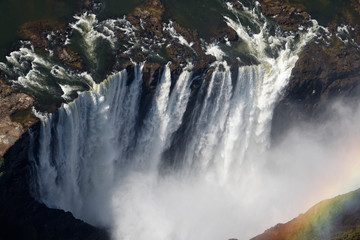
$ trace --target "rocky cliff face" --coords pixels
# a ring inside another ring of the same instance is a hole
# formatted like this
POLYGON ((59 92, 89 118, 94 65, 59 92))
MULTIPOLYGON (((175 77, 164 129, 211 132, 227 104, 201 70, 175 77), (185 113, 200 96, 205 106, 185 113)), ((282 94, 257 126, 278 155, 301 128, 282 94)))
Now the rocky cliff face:
MULTIPOLYGON (((31 167, 28 159, 28 155, 30 144, 30 136, 27 131, 4 155, 5 160, 1 168, 0 189, 0 226, 1 224, 0 238, 5 240, 10 239, 76 239, 105 240, 109 238, 105 230, 100 230, 74 218, 71 213, 67 213, 61 210, 50 209, 34 200, 30 193, 30 185, 31 167)), ((35 124, 31 129, 32 133, 36 136, 38 134, 39 124, 35 124)))
MULTIPOLYGON (((301 54, 292 73, 289 84, 285 90, 281 100, 275 110, 272 125, 272 134, 273 142, 281 141, 282 138, 290 128, 304 122, 311 122, 319 125, 327 116, 327 107, 333 102, 340 100, 346 100, 347 104, 357 106, 359 97, 360 71, 360 28, 358 23, 360 3, 359 1, 349 1, 350 7, 342 10, 327 24, 328 31, 322 40, 308 44, 301 54)), ((359 227, 360 221, 360 189, 351 193, 321 202, 302 215, 284 224, 279 224, 267 230, 262 234, 251 240, 275 240, 330 239, 360 239, 360 233, 359 227)), ((282 25, 289 29, 297 28, 303 22, 291 18, 296 14, 305 17, 309 16, 306 12, 305 6, 301 4, 293 5, 288 1, 262 0, 263 14, 269 16, 282 25)))
POLYGON ((343 239, 350 240, 360 239, 360 230, 359 226, 360 222, 360 190, 359 190, 331 199, 322 201, 310 209, 305 213, 284 224, 279 224, 267 230, 262 234, 251 239, 252 240, 290 240, 318 239, 341 240, 343 239))
POLYGON ((34 98, 27 94, 18 91, 12 88, 0 77, 0 117, 0 156, 3 156, 8 149, 12 146, 31 125, 37 121, 36 118, 32 117, 30 112, 32 107, 34 103, 34 98), (21 120, 18 116, 22 115, 21 120))
MULTIPOLYGON (((30 194, 29 183, 31 168, 27 155, 29 144, 29 135, 26 131, 32 126, 32 131, 36 135, 38 130, 37 119, 32 116, 30 110, 37 101, 34 97, 11 87, 1 77, 0 82, 0 156, 4 156, 4 162, 1 168, 0 189, 0 225, 8 230, 0 232, 1 239, 109 239, 107 233, 76 219, 69 213, 50 209, 34 200, 30 194)), ((293 70, 289 85, 275 110, 272 129, 273 140, 279 140, 291 126, 303 121, 315 121, 319 119, 330 101, 342 98, 358 98, 360 72, 360 28, 356 20, 360 9, 360 2, 352 0, 351 5, 354 11, 346 13, 328 26, 329 32, 324 34, 323 42, 313 43, 306 46, 293 70), (344 30, 339 29, 339 21, 350 26, 344 30)), ((158 76, 167 61, 171 61, 172 76, 176 77, 189 59, 196 64, 194 68, 195 73, 205 78, 212 70, 209 66, 216 58, 206 54, 201 47, 201 41, 196 31, 184 28, 175 22, 172 27, 183 36, 188 43, 193 43, 191 48, 174 41, 163 28, 163 13, 165 9, 160 0, 149 0, 128 15, 127 20, 136 27, 135 36, 145 44, 151 39, 165 39, 168 47, 154 49, 165 57, 165 61, 157 61, 137 47, 124 54, 126 49, 118 49, 109 70, 120 70, 132 66, 131 60, 140 61, 147 60, 143 70, 144 85, 150 94, 158 76)), ((325 202, 313 208, 309 212, 285 225, 278 225, 255 239, 298 239, 307 239, 303 236, 317 236, 322 228, 329 226, 339 226, 340 232, 345 232, 350 229, 357 231, 355 227, 359 222, 360 211, 355 205, 349 204, 346 199, 333 202, 325 202), (325 206, 332 206, 334 204, 343 210, 337 217, 335 212, 328 212, 337 222, 328 223, 324 222, 319 229, 306 232, 311 235, 301 235, 303 230, 314 226, 315 223, 307 223, 315 215, 321 217, 317 212, 325 206), (355 209, 355 214, 350 214, 350 209, 355 209), (350 218, 354 220, 351 224, 347 225, 350 218)), ((25 24, 20 30, 24 38, 30 41, 37 51, 51 50, 57 59, 73 69, 83 70, 86 66, 80 54, 65 45, 66 35, 72 34, 68 27, 60 24, 44 20, 25 24), (58 33, 55 39, 49 40, 46 35, 54 31, 58 33)), ((307 23, 310 17, 304 4, 294 4, 287 0, 261 0, 263 14, 272 19, 288 30, 293 30, 307 23)), ((238 36, 231 28, 223 28, 212 37, 220 42, 238 42, 238 36)), ((360 201, 357 193, 352 193, 351 198, 354 203, 360 201)), ((94 2, 84 1, 85 7, 90 11, 94 2)), ((120 41, 128 38, 119 32, 116 36, 120 41)), ((237 1, 231 1, 240 11, 243 6, 237 1)))
MULTIPOLYGON (((272 137, 274 142, 279 141, 289 128, 303 122, 318 122, 321 118, 325 118, 326 108, 333 102, 339 100, 345 100, 349 103, 354 104, 358 98, 360 78, 360 27, 358 23, 355 19, 359 19, 360 15, 358 10, 360 5, 359 1, 350 1, 349 6, 343 9, 332 19, 330 19, 326 29, 322 29, 322 37, 315 42, 308 44, 304 49, 299 58, 293 71, 288 85, 284 92, 281 100, 274 111, 274 116, 272 124, 272 137)), ((264 15, 271 18, 285 28, 290 29, 295 29, 302 25, 310 17, 304 4, 305 1, 295 1, 263 0, 261 7, 264 15)))
POLYGON ((302 122, 313 122, 315 123, 325 116, 327 107, 333 102, 337 100, 345 100, 349 103, 355 104, 358 98, 359 90, 360 77, 359 73, 360 69, 360 54, 359 49, 352 46, 347 46, 338 39, 333 38, 330 46, 323 46, 318 44, 312 43, 305 47, 293 71, 289 85, 284 93, 283 98, 275 109, 272 130, 273 138, 277 139, 286 132, 287 129, 302 122), (288 126, 283 126, 285 122, 288 126))

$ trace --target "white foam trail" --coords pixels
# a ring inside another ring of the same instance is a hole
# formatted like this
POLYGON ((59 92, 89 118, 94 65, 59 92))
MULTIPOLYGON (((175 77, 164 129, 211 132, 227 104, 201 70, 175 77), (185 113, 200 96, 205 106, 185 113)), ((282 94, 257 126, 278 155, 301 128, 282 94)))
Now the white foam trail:
MULTIPOLYGON (((71 101, 72 99, 72 97, 70 95, 75 91, 77 90, 72 86, 64 84, 59 84, 59 87, 60 85, 62 92, 63 90, 63 95, 61 96, 64 100, 71 101)), ((79 92, 82 89, 77 89, 79 92)))
POLYGON ((164 24, 163 29, 163 31, 167 31, 171 36, 172 38, 177 40, 180 44, 184 45, 190 48, 192 47, 193 43, 190 42, 190 43, 180 34, 176 31, 173 25, 173 22, 170 20, 168 24, 164 24))
POLYGON ((210 44, 206 47, 206 54, 214 56, 218 61, 221 61, 226 54, 221 50, 219 46, 214 43, 210 44))
POLYGON ((360 49, 360 45, 359 43, 355 41, 355 39, 351 37, 351 32, 352 32, 356 29, 349 27, 351 26, 343 25, 342 25, 337 27, 336 37, 340 40, 346 45, 350 45, 349 44, 359 49, 360 49))
POLYGON ((267 19, 261 14, 257 14, 256 11, 250 11, 245 8, 246 13, 252 18, 253 24, 258 26, 258 30, 252 31, 247 27, 242 25, 240 21, 236 22, 228 17, 225 17, 228 25, 236 31, 238 35, 249 46, 249 51, 260 63, 260 73, 261 84, 256 92, 257 96, 257 100, 256 105, 259 111, 255 133, 258 137, 256 141, 258 143, 268 142, 268 137, 270 130, 269 124, 271 123, 273 107, 279 97, 279 95, 284 88, 286 86, 292 70, 298 58, 298 55, 302 49, 309 41, 317 36, 317 32, 319 28, 316 21, 312 19, 312 25, 309 29, 304 29, 299 32, 299 39, 296 39, 294 35, 283 36, 281 32, 275 30, 275 35, 271 35, 267 27, 267 19), (270 49, 272 54, 268 53, 270 49))
POLYGON ((111 31, 105 23, 100 25, 97 19, 95 14, 90 14, 86 12, 84 14, 79 16, 74 16, 77 21, 73 24, 69 24, 72 28, 80 33, 82 37, 84 45, 84 48, 87 54, 87 57, 97 64, 97 57, 95 53, 95 50, 98 43, 99 39, 107 40, 110 44, 113 49, 115 46, 116 39, 114 31, 111 31))
POLYGON ((87 87, 91 87, 94 83, 93 79, 86 73, 76 73, 57 64, 50 59, 47 58, 38 54, 32 49, 23 47, 16 51, 11 52, 10 55, 6 57, 7 61, 7 64, 4 63, 0 64, 0 69, 8 74, 11 82, 15 85, 20 86, 32 92, 36 95, 47 94, 53 95, 53 97, 62 97, 66 100, 70 100, 67 93, 87 89, 87 87), (59 92, 59 88, 63 90, 64 96, 59 92), (49 78, 53 76, 53 80, 49 78))

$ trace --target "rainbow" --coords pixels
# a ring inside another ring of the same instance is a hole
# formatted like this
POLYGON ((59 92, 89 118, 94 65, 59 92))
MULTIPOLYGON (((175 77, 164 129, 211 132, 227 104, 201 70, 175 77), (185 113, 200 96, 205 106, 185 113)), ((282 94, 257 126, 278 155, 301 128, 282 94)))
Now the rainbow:
POLYGON ((303 214, 284 224, 279 224, 267 230, 262 234, 251 240, 297 240, 320 239, 360 239, 360 146, 360 141, 351 141, 351 144, 347 144, 338 148, 336 153, 333 157, 328 166, 324 166, 324 171, 330 171, 333 180, 329 182, 325 188, 314 190, 305 204, 309 204, 318 199, 324 199, 324 195, 332 198, 319 202, 303 214))

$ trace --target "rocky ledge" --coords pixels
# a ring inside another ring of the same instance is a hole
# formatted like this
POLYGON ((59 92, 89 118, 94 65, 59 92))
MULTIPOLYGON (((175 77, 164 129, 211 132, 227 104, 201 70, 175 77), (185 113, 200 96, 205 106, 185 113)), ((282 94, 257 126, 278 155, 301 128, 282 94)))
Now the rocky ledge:
MULTIPOLYGON (((142 44, 149 47, 153 51, 147 52, 139 48, 133 48, 129 51, 126 49, 119 49, 117 56, 117 62, 123 63, 115 68, 120 71, 133 63, 130 59, 136 62, 145 62, 143 80, 146 85, 150 86, 152 81, 157 74, 164 66, 167 62, 171 62, 170 67, 172 73, 172 77, 176 79, 188 62, 194 63, 193 70, 196 73, 202 73, 216 60, 214 56, 206 54, 203 49, 201 40, 196 30, 184 28, 174 21, 167 25, 163 17, 165 8, 160 0, 149 0, 135 9, 135 10, 125 18, 136 28, 135 34, 138 41, 142 42, 142 44), (174 34, 178 34, 186 43, 182 42, 170 35, 170 31, 163 26, 167 26, 173 28, 174 34), (159 47, 153 43, 164 41, 159 47), (159 58, 153 58, 155 52, 159 58), (148 42, 150 38, 153 42, 148 42)), ((238 37, 235 31, 229 27, 225 27, 213 35, 212 40, 223 42, 227 40, 231 42, 237 41, 238 37)), ((127 36, 118 31, 117 36, 120 41, 126 41, 127 36)))
POLYGON ((34 103, 34 98, 27 94, 19 92, 12 88, 1 78, 0 79, 0 121, 0 156, 3 156, 8 149, 14 144, 29 127, 38 120, 31 115, 31 109, 34 103))
MULTIPOLYGON (((328 118, 327 108, 332 102, 345 100, 349 106, 357 107, 360 93, 360 28, 359 24, 360 10, 360 1, 352 0, 348 2, 350 7, 339 12, 328 24, 321 37, 306 46, 300 55, 291 75, 288 86, 283 93, 280 101, 275 109, 272 124, 272 139, 274 144, 282 140, 289 129, 304 122, 316 124, 320 124, 328 118)), ((360 204, 360 189, 354 192, 321 202, 302 215, 284 224, 279 224, 267 230, 262 234, 251 240, 275 240, 331 239, 360 239, 360 204)), ((304 5, 294 5, 286 0, 261 0, 263 14, 271 18, 287 29, 296 29, 301 25, 303 20, 309 16, 304 5), (293 18, 300 14, 304 18, 293 18)))
MULTIPOLYGON (((182 44, 171 36, 169 32, 164 29, 165 22, 163 16, 165 8, 160 0, 148 0, 139 6, 131 13, 125 17, 136 29, 134 32, 137 40, 152 48, 151 52, 144 51, 140 48, 133 48, 129 51, 120 47, 110 64, 107 72, 118 71, 134 65, 132 61, 141 62, 146 62, 143 71, 143 79, 146 87, 151 91, 154 78, 156 80, 167 62, 171 62, 170 66, 174 79, 180 74, 184 66, 190 61, 195 63, 194 72, 203 73, 215 59, 214 57, 205 53, 201 45, 201 41, 196 31, 181 27, 178 23, 173 22, 170 27, 184 38, 190 45, 182 44), (164 41, 165 47, 156 45, 153 41, 164 41), (154 53, 159 54, 160 58, 153 58, 154 53)), ((36 53, 46 57, 52 55, 55 59, 53 60, 68 66, 74 71, 85 71, 92 72, 84 63, 83 56, 72 49, 66 44, 66 39, 73 34, 73 29, 68 25, 49 19, 40 20, 26 23, 18 30, 24 41, 25 47, 33 48, 36 53)), ((3 156, 5 153, 28 128, 38 120, 31 113, 32 107, 38 103, 37 99, 27 93, 21 93, 19 89, 12 87, 10 82, 6 81, 6 73, 1 73, 0 80, 0 113, 2 117, 0 121, 0 156, 3 156)), ((234 41, 238 40, 236 32, 229 28, 220 30, 222 31, 213 37, 223 42, 225 38, 230 41, 234 41)), ((96 5, 96 1, 84 1, 84 9, 78 13, 80 14, 84 11, 93 11, 96 5)), ((128 40, 121 30, 115 34, 120 42, 128 40)), ((49 105, 48 112, 53 112, 55 109, 53 105, 49 105)), ((56 107, 60 107, 57 102, 56 107)))
POLYGON ((332 38, 329 46, 320 45, 315 43, 308 44, 301 54, 299 59, 292 73, 289 84, 281 100, 275 109, 274 114, 272 130, 272 134, 275 141, 280 140, 289 128, 303 122, 310 122, 317 124, 321 118, 326 118, 327 108, 333 102, 339 100, 346 100, 348 103, 355 104, 359 98, 360 90, 360 49, 353 46, 347 46, 337 38, 332 38))
MULTIPOLYGON (((282 95, 282 98, 275 109, 272 124, 272 136, 274 144, 279 141, 291 127, 297 125, 302 122, 309 122, 318 123, 320 119, 326 118, 326 108, 333 102, 339 100, 345 100, 349 103, 355 104, 359 94, 360 72, 360 24, 354 19, 359 19, 360 15, 360 2, 356 1, 350 1, 349 8, 344 9, 320 31, 320 35, 316 41, 307 45, 302 52, 292 72, 289 83, 282 95)), ((300 4, 293 4, 288 0, 261 0, 263 14, 271 18, 285 28, 290 29, 295 29, 302 25, 309 16, 304 5, 300 4), (295 17, 301 15, 302 17, 295 17)))
POLYGON ((296 30, 300 26, 306 24, 310 17, 310 15, 305 11, 305 7, 301 4, 293 4, 288 0, 261 0, 262 13, 269 18, 272 19, 282 26, 284 29, 291 30, 296 30))

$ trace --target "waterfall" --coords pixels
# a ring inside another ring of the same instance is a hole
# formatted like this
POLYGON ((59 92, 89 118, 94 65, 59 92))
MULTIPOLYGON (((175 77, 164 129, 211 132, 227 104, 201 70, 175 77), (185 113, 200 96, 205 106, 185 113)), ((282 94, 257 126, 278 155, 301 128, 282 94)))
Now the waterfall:
MULTIPOLYGON (((42 121, 38 155, 36 161, 38 199, 50 207, 63 209, 72 212, 74 216, 97 226, 114 228, 115 239, 132 239, 136 238, 167 239, 172 236, 175 226, 169 227, 168 232, 152 234, 146 232, 159 227, 148 225, 152 221, 144 216, 144 225, 131 215, 143 215, 141 203, 131 206, 132 201, 144 194, 146 205, 155 200, 146 200, 160 189, 150 193, 143 192, 175 182, 173 188, 186 188, 184 181, 191 186, 190 179, 195 182, 200 181, 220 189, 224 194, 236 184, 246 180, 243 174, 256 163, 251 163, 253 150, 264 151, 268 142, 271 113, 275 100, 267 105, 269 113, 261 112, 262 91, 266 73, 264 66, 240 66, 234 84, 230 67, 224 62, 218 62, 209 80, 203 81, 190 108, 192 76, 191 70, 185 68, 171 90, 171 79, 169 66, 165 67, 144 119, 139 119, 142 88, 141 64, 136 65, 134 79, 128 79, 128 72, 124 70, 110 77, 91 91, 82 93, 74 102, 64 105, 57 113, 51 114, 42 121), (141 229, 145 227, 146 231, 134 228, 133 224, 138 224, 141 229), (132 192, 138 188, 139 192, 132 192)), ((195 239, 189 236, 180 236, 174 235, 174 239, 195 239)), ((165 217, 158 221, 169 220, 165 217)), ((154 212, 155 216, 162 213, 154 212)))
MULTIPOLYGON (((145 98, 142 80, 142 63, 134 64, 134 75, 126 70, 113 74, 101 83, 93 83, 90 91, 80 93, 77 99, 62 106, 56 113, 46 115, 41 122, 41 132, 33 154, 36 171, 36 188, 35 197, 49 207, 62 209, 91 224, 111 229, 114 239, 148 239, 152 240, 179 239, 225 239, 235 236, 245 239, 264 229, 269 222, 262 220, 261 213, 267 213, 260 206, 249 220, 249 207, 262 200, 261 190, 269 185, 257 182, 256 176, 261 173, 262 166, 266 164, 264 156, 269 146, 269 136, 273 110, 282 91, 286 85, 302 47, 315 36, 316 25, 295 35, 285 35, 281 32, 271 35, 265 18, 246 8, 244 13, 252 16, 253 30, 237 21, 225 17, 227 24, 236 31, 246 46, 247 52, 259 63, 252 65, 241 64, 234 72, 224 59, 225 54, 217 46, 209 45, 207 53, 217 57, 217 61, 210 66, 209 77, 199 81, 192 71, 192 63, 186 65, 177 79, 172 80, 170 64, 165 66, 150 97, 145 98)), ((112 43, 112 34, 105 35, 95 31, 92 25, 97 23, 93 15, 83 15, 73 27, 86 36, 92 37, 86 42, 89 46, 97 36, 112 43), (89 26, 84 23, 87 19, 92 22, 89 26)), ((95 63, 96 56, 90 47, 87 53, 95 63)), ((169 28, 177 39, 181 37, 175 34, 170 22, 169 28)))

